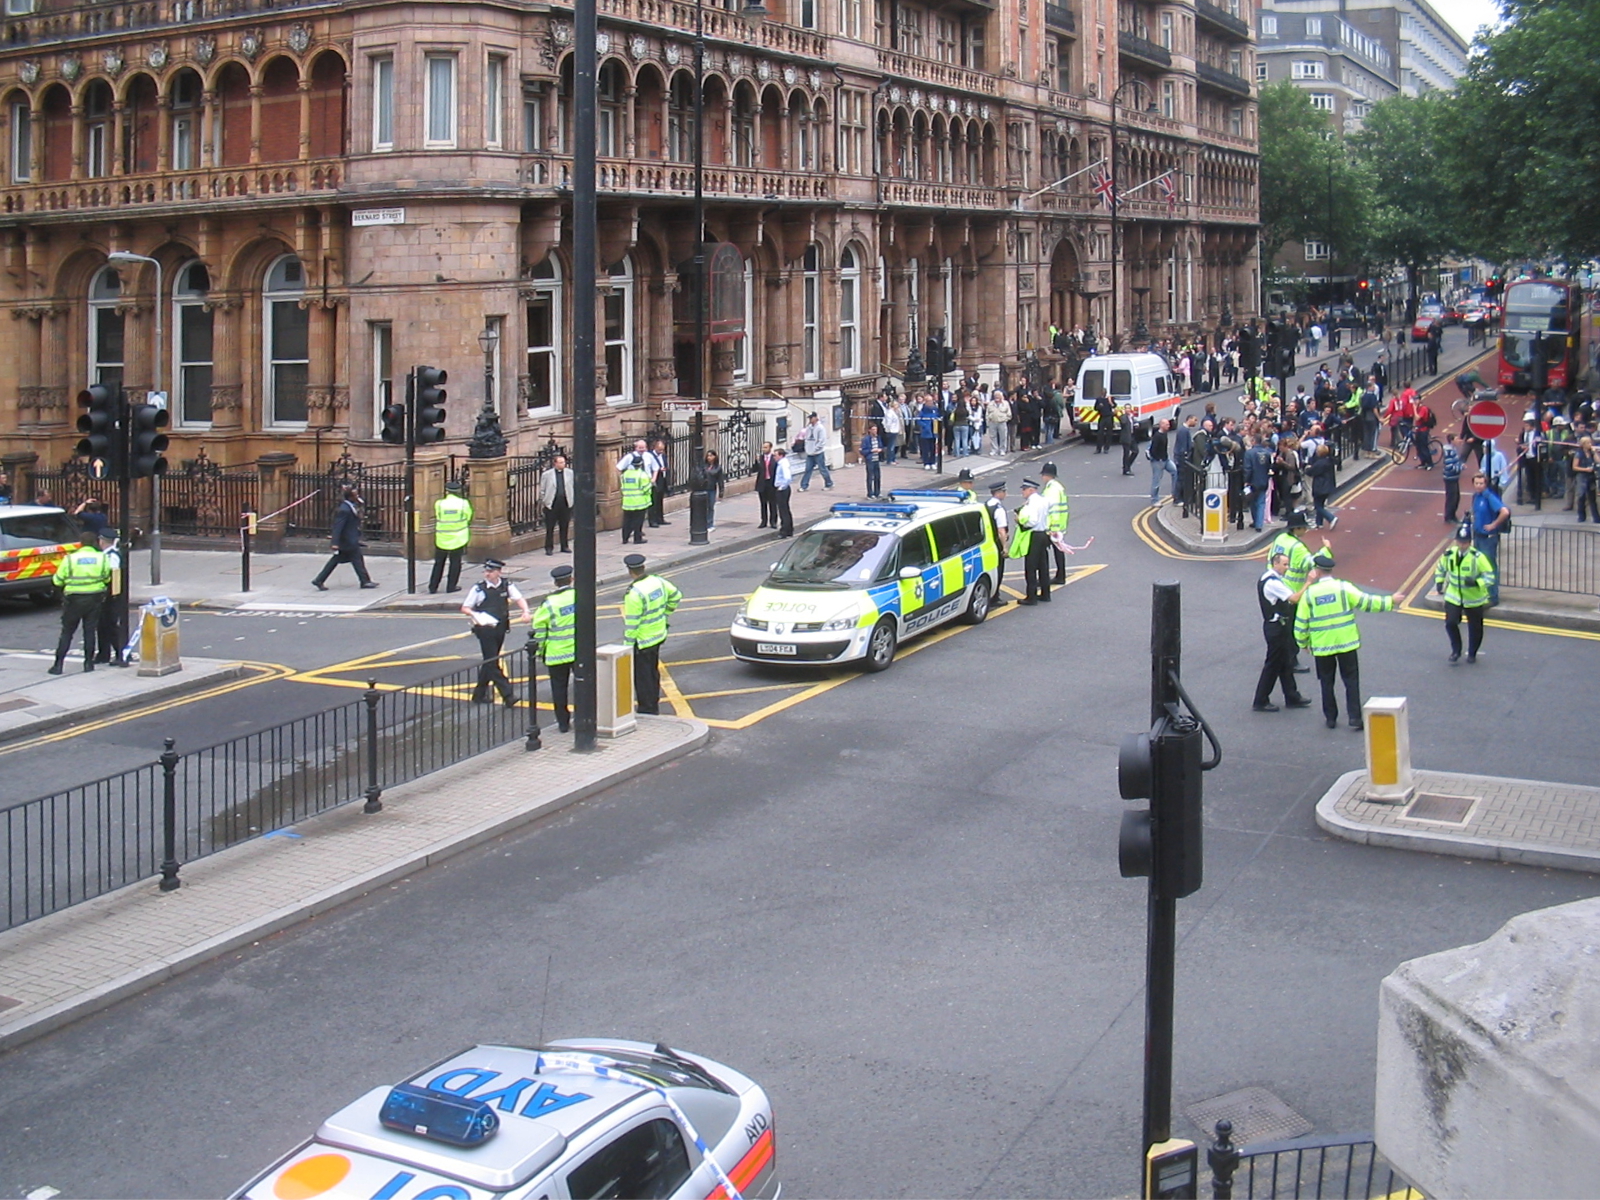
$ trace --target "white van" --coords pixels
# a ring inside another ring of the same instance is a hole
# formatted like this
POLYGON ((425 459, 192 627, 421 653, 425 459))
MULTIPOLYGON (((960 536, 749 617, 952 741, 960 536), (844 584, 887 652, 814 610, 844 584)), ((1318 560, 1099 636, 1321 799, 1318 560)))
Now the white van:
POLYGON ((1139 436, 1148 436, 1156 420, 1178 417, 1181 398, 1177 392, 1177 381, 1165 359, 1154 353, 1093 355, 1083 361, 1079 369, 1073 415, 1074 424, 1087 431, 1097 428, 1095 402, 1108 394, 1118 408, 1130 406, 1139 436))

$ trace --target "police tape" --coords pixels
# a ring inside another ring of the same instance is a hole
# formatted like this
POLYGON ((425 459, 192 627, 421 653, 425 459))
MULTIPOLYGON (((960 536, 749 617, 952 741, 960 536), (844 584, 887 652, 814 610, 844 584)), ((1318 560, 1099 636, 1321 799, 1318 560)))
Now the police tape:
POLYGON ((1071 555, 1087 550, 1093 543, 1095 539, 1092 535, 1084 545, 1075 547, 1067 542, 1064 535, 1057 533, 1051 533, 1050 540, 1053 547, 1065 553, 1071 555))
POLYGON ((741 1194, 725 1171, 713 1156, 709 1147, 682 1110, 661 1086, 642 1079, 617 1066, 605 1056, 573 1052, 549 1053, 541 1051, 537 1055, 536 1072, 543 1070, 546 1065, 558 1069, 615 1081, 655 1092, 665 1103, 682 1132, 693 1142, 713 1171, 730 1200, 742 1200, 741 1194))

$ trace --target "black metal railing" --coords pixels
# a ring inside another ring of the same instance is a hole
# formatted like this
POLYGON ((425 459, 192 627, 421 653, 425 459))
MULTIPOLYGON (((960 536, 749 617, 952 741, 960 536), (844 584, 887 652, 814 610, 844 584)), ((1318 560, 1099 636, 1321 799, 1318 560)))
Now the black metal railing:
POLYGON ((1600 531, 1575 525, 1516 524, 1510 532, 1501 535, 1498 552, 1499 584, 1503 586, 1600 597, 1600 531))
POLYGON ((405 469, 402 464, 367 465, 356 461, 346 453, 320 471, 292 471, 288 473, 288 508, 286 533, 292 537, 314 537, 325 539, 330 532, 333 515, 341 501, 342 487, 347 484, 357 486, 362 499, 362 537, 369 542, 398 543, 405 538, 406 512, 405 469))
POLYGON ((1417 343, 1412 343, 1404 347, 1397 347, 1389 366, 1387 387, 1391 391, 1399 390, 1409 385, 1426 373, 1427 363, 1427 347, 1417 343))
POLYGON ((1217 1137, 1206 1156, 1212 1175, 1211 1194, 1219 1200, 1315 1200, 1337 1197, 1347 1200, 1372 1200, 1408 1196, 1420 1200, 1422 1195, 1381 1156, 1371 1135, 1328 1138, 1314 1137, 1243 1147, 1231 1144, 1231 1122, 1218 1122, 1217 1137))
POLYGON ((1340 424, 1325 430, 1326 439, 1334 458, 1336 471, 1344 469, 1347 462, 1351 462, 1359 458, 1363 447, 1363 423, 1358 417, 1343 420, 1340 424))
POLYGON ((1196 7, 1197 13, 1202 19, 1242 40, 1248 40, 1250 36, 1250 28, 1248 23, 1233 13, 1207 0, 1198 0, 1196 7))
POLYGON ((227 470, 209 461, 202 450, 200 457, 184 466, 183 471, 166 473, 161 480, 162 529, 165 533, 176 536, 234 538, 238 536, 241 511, 259 511, 260 475, 255 467, 227 470))
POLYGON ((1546 499, 1563 499, 1575 473, 1571 470, 1577 445, 1569 442, 1539 442, 1532 460, 1519 456, 1517 463, 1516 499, 1518 503, 1531 503, 1537 509, 1542 511, 1546 499))
POLYGON ((754 421, 749 411, 741 408, 720 413, 720 421, 713 427, 708 424, 677 431, 661 426, 654 427, 645 435, 653 448, 661 441, 665 443, 664 453, 668 472, 667 495, 679 495, 695 489, 701 476, 705 450, 716 450, 725 479, 729 482, 755 474, 758 446, 753 437, 754 421))
POLYGON ((544 472, 552 466, 556 456, 561 455, 570 458, 566 449, 552 440, 532 456, 510 456, 507 468, 508 514, 512 535, 531 533, 542 527, 544 508, 540 495, 540 482, 544 472))
POLYGON ((1047 2, 1044 6, 1045 21, 1048 28, 1067 33, 1076 33, 1076 26, 1075 15, 1071 8, 1065 4, 1047 2))
POLYGON ((1154 42, 1127 30, 1118 30, 1118 48, 1121 53, 1164 68, 1170 68, 1172 60, 1171 52, 1154 42))
POLYGON ((527 700, 531 662, 525 646, 501 657, 519 707, 507 708, 491 690, 485 703, 474 703, 480 669, 476 663, 410 686, 381 688, 370 683, 360 699, 202 749, 165 754, 158 762, 0 809, 5 868, 0 883, 6 929, 159 874, 165 887, 177 887, 180 865, 352 801, 365 799, 367 812, 379 811, 384 790, 526 736, 530 748, 537 748, 537 732, 527 700))
POLYGON ((1241 97, 1249 97, 1251 90, 1251 84, 1240 76, 1226 69, 1201 61, 1197 61, 1195 69, 1200 82, 1241 97))
MULTIPOLYGON (((120 486, 113 480, 97 480, 92 477, 88 459, 73 457, 56 470, 31 470, 28 474, 28 503, 49 503, 61 507, 70 512, 85 500, 93 498, 105 504, 109 525, 120 529, 125 527, 120 508, 120 486)), ((135 501, 134 512, 140 511, 135 501)))

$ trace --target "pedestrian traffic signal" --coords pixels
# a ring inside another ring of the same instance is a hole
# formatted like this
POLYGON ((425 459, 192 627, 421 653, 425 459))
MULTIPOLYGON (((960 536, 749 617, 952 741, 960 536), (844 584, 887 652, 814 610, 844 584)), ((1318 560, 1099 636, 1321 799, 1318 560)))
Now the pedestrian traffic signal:
POLYGON ((120 418, 121 397, 119 388, 113 385, 96 384, 83 389, 78 395, 78 404, 86 410, 77 420, 77 429, 84 435, 75 447, 77 454, 89 459, 98 479, 120 479, 123 439, 120 418))
POLYGON ((943 370, 947 372, 954 372, 958 371, 957 352, 954 347, 945 347, 945 357, 943 365, 943 370))
POLYGON ((1125 736, 1118 757, 1119 790, 1123 799, 1150 799, 1150 808, 1125 812, 1119 842, 1119 868, 1123 877, 1151 877, 1154 893, 1167 900, 1189 896, 1200 888, 1203 876, 1201 727, 1186 714, 1159 718, 1149 732, 1125 736))
POLYGON ((404 405, 392 403, 384 406, 381 412, 380 437, 386 444, 405 444, 405 419, 406 413, 404 405))
POLYGON ((163 432, 170 419, 167 411, 150 404, 132 406, 129 414, 130 438, 129 477, 136 478, 163 475, 167 472, 168 464, 164 454, 169 445, 169 437, 163 432))
POLYGON ((1260 345, 1257 334, 1253 326, 1246 325, 1238 334, 1238 339, 1241 368, 1247 376, 1252 376, 1258 372, 1261 366, 1260 345))
POLYGON ((414 440, 417 445, 426 445, 441 441, 445 437, 446 403, 448 398, 443 386, 448 380, 447 372, 443 369, 430 366, 418 366, 415 372, 415 395, 414 440))

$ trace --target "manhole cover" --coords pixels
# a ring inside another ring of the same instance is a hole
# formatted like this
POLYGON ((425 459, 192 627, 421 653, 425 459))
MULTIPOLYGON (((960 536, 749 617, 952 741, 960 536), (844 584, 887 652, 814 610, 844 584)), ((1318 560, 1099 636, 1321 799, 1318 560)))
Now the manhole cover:
POLYGON ((1185 1109, 1186 1114, 1202 1133, 1207 1145, 1215 1135, 1215 1124, 1222 1119, 1231 1120, 1233 1127, 1232 1141, 1236 1144, 1271 1142, 1299 1137, 1311 1131, 1313 1124, 1264 1087, 1252 1086, 1195 1103, 1185 1109))
POLYGON ((1474 798, 1428 793, 1420 793, 1403 815, 1406 819, 1458 825, 1466 824, 1475 802, 1474 798))
POLYGON ((35 706, 35 702, 28 699, 19 697, 3 701, 0 701, 0 712, 14 711, 28 707, 35 706))

